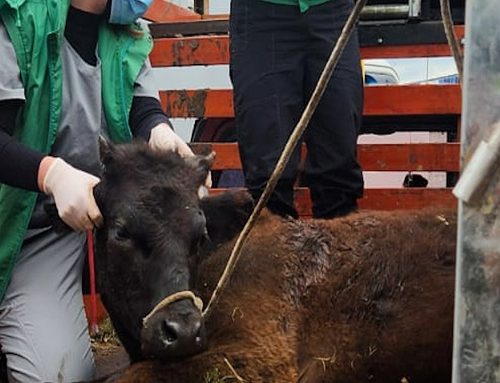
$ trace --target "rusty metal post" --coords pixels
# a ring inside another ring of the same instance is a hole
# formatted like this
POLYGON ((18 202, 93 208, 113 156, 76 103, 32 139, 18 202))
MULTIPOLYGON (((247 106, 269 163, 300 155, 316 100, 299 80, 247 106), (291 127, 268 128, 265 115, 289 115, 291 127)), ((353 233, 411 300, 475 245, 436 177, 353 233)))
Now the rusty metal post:
POLYGON ((465 60, 462 128, 461 132, 463 176, 459 182, 467 178, 467 174, 482 174, 471 182, 462 182, 462 187, 455 189, 454 193, 462 198, 459 204, 459 216, 455 310, 455 334, 453 368, 453 383, 491 383, 500 382, 500 168, 500 159, 496 131, 500 117, 500 31, 498 20, 500 13, 500 1, 496 0, 467 1, 466 15, 465 60), (467 169, 479 169, 468 173, 467 169))

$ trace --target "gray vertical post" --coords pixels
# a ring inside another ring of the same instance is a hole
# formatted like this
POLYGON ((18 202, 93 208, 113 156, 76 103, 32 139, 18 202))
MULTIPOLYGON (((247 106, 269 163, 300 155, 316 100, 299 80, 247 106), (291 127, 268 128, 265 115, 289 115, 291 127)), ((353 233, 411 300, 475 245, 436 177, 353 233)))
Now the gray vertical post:
MULTIPOLYGON (((459 202, 459 215, 455 312, 455 331, 453 369, 453 383, 500 383, 500 181, 499 159, 495 158, 493 165, 484 180, 484 184, 480 196, 475 202, 459 202)), ((466 3, 465 68, 463 98, 463 112, 461 136, 462 150, 462 168, 466 168, 473 154, 483 141, 488 142, 494 127, 500 120, 500 0, 473 0, 466 3)))

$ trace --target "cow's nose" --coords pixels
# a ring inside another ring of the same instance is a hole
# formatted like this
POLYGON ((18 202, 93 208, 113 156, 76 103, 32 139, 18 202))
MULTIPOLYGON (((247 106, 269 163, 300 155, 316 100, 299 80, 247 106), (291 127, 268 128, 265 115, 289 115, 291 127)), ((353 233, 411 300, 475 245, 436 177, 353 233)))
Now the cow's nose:
POLYGON ((178 320, 166 319, 161 322, 160 335, 164 347, 168 354, 175 355, 189 355, 202 351, 206 344, 204 327, 201 319, 197 320, 192 319, 187 324, 184 320, 181 324, 178 320))

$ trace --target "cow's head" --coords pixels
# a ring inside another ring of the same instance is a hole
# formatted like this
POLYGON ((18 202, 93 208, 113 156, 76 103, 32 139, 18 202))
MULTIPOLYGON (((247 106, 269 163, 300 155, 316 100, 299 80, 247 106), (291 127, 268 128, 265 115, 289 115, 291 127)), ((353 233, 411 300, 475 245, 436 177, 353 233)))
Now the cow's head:
POLYGON ((244 191, 199 199, 198 192, 206 177, 213 160, 213 155, 183 159, 175 153, 151 151, 146 144, 139 143, 111 146, 102 142, 101 155, 104 168, 101 182, 96 189, 95 195, 104 217, 104 224, 97 234, 98 255, 96 262, 99 288, 102 298, 120 338, 133 361, 148 357, 164 358, 179 357, 202 351, 206 343, 203 323, 198 300, 187 291, 193 293, 193 284, 200 255, 200 249, 205 241, 218 242, 231 238, 240 230, 252 208, 251 198, 244 191))

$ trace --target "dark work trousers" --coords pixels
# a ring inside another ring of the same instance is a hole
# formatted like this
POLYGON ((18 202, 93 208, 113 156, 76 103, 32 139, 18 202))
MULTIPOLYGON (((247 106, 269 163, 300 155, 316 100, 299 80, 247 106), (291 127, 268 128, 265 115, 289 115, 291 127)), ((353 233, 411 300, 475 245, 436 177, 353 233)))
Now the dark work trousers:
MULTIPOLYGON (((246 185, 255 199, 259 198, 288 138, 299 119, 312 93, 353 6, 352 0, 336 0, 312 7, 302 14, 297 6, 279 5, 256 0, 232 0, 231 5, 230 27, 231 45, 230 74, 234 89, 234 100, 238 138, 246 185)), ((308 150, 302 183, 310 188, 313 205, 313 216, 320 218, 330 218, 347 214, 357 208, 356 200, 362 196, 363 188, 362 171, 357 161, 356 144, 361 121, 363 97, 363 88, 358 38, 355 32, 345 49, 333 75, 303 138, 308 150)), ((298 217, 293 202, 293 187, 297 177, 300 151, 296 149, 268 203, 268 208, 277 214, 298 217)))

